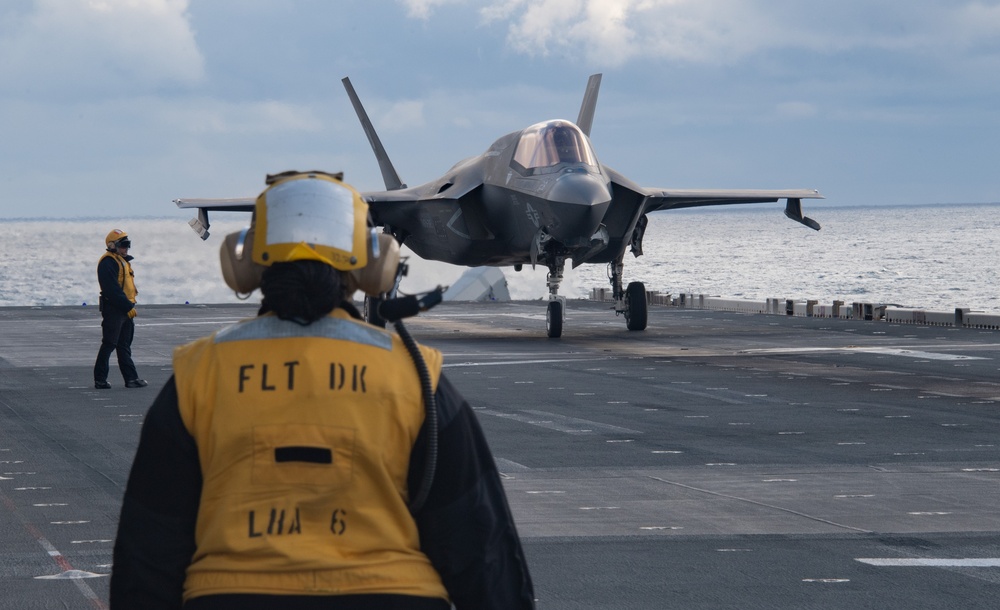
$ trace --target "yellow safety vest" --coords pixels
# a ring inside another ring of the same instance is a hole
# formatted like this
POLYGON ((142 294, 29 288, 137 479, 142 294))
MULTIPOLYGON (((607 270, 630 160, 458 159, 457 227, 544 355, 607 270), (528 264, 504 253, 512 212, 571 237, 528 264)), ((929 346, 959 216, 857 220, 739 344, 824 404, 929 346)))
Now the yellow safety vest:
POLYGON ((110 257, 114 259, 119 266, 118 282, 129 301, 135 304, 138 292, 135 285, 134 278, 134 273, 129 262, 115 252, 107 251, 101 257, 98 264, 106 257, 110 257))
MULTIPOLYGON (((321 595, 383 593, 448 598, 438 574, 420 548, 417 526, 407 508, 409 456, 425 416, 417 370, 398 336, 353 319, 339 309, 306 327, 268 315, 246 320, 175 350, 174 369, 181 418, 197 444, 204 481, 196 526, 196 550, 186 574, 184 599, 223 593, 306 594, 321 595)), ((443 360, 439 351, 421 347, 436 388, 443 360)))

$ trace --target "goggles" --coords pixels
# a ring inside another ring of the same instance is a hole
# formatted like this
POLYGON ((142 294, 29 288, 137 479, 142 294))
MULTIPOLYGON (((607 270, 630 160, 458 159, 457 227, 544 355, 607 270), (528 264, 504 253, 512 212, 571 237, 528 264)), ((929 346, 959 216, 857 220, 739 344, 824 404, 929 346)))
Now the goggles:
POLYGON ((122 239, 115 242, 117 248, 130 248, 131 246, 131 241, 128 239, 122 239))

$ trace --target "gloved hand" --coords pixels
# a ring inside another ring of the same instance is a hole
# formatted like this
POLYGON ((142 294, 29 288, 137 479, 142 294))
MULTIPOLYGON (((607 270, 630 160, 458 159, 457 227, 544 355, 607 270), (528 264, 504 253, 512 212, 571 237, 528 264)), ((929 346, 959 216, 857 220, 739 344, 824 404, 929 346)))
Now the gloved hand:
POLYGON ((133 307, 132 309, 128 311, 128 317, 131 319, 135 318, 137 314, 136 310, 137 309, 133 307))

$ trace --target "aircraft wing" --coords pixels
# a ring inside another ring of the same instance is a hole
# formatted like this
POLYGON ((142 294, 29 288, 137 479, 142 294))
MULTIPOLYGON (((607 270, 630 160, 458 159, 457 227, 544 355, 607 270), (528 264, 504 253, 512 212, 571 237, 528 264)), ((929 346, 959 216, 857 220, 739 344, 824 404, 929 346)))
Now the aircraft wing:
POLYGON ((645 196, 644 211, 649 212, 661 210, 718 205, 741 204, 775 202, 781 199, 824 199, 817 190, 808 189, 766 190, 742 190, 720 189, 703 190, 691 189, 650 189, 642 189, 645 196))
POLYGON ((191 198, 174 199, 175 204, 182 209, 196 208, 211 211, 248 211, 252 212, 254 210, 255 198, 239 198, 217 199, 191 198))
POLYGON ((253 212, 256 198, 237 198, 217 199, 189 198, 187 199, 175 199, 174 203, 181 209, 189 209, 194 208, 198 210, 197 217, 188 222, 190 226, 205 241, 209 236, 209 224, 208 211, 253 212))
POLYGON ((803 215, 801 205, 801 199, 821 199, 825 198, 816 190, 808 189, 765 190, 732 190, 726 189, 704 190, 690 190, 643 189, 645 195, 644 206, 644 213, 661 210, 706 206, 776 202, 781 199, 786 199, 785 216, 817 231, 821 228, 818 222, 803 215))
POLYGON ((611 168, 604 167, 610 177, 615 198, 634 211, 641 206, 637 216, 656 211, 706 206, 761 203, 775 202, 786 198, 785 216, 817 231, 821 226, 814 220, 803 215, 801 207, 801 199, 825 199, 817 190, 809 189, 764 190, 742 189, 670 189, 641 187, 611 168))

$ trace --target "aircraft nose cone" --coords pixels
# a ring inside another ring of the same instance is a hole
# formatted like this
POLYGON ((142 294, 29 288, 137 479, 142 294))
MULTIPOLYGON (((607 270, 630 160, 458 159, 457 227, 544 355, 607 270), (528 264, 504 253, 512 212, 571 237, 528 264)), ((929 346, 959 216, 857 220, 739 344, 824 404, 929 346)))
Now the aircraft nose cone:
POLYGON ((584 240, 586 243, 598 228, 611 201, 611 194, 608 187, 600 177, 586 173, 568 173, 559 177, 553 185, 547 196, 559 220, 557 224, 549 227, 550 234, 569 246, 572 241, 584 240))
POLYGON ((588 173, 573 173, 565 173, 557 179, 550 190, 548 198, 550 201, 585 206, 593 206, 609 203, 611 198, 609 190, 604 182, 598 177, 588 173))

